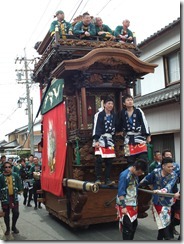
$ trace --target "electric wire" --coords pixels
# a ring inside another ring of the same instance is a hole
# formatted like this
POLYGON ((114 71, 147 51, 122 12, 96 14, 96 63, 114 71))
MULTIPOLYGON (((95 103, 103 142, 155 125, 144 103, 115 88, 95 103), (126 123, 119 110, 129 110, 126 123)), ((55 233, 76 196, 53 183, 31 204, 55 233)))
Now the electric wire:
POLYGON ((16 112, 18 108, 15 108, 13 112, 9 115, 7 116, 3 122, 1 122, 0 126, 4 124, 6 122, 7 122, 8 119, 11 119, 12 115, 16 112))
POLYGON ((89 1, 90 0, 87 0, 87 1, 83 7, 80 13, 80 16, 84 11, 84 10, 87 5, 89 1))
MULTIPOLYGON (((73 12, 73 10, 74 12, 76 8, 81 0, 79 0, 74 7, 70 12, 68 16, 70 16, 73 12)), ((71 21, 71 20, 70 19, 70 21, 71 21)))
POLYGON ((71 21, 74 17, 76 13, 83 1, 84 0, 81 0, 81 1, 74 13, 70 20, 70 23, 71 21))
MULTIPOLYGON (((48 1, 46 6, 37 24, 30 37, 26 43, 26 48, 32 39, 33 35, 40 26, 41 21, 45 14, 47 9, 48 9, 49 6, 51 1, 48 1)), ((74 16, 72 16, 70 21, 72 20, 79 9, 83 1, 84 0, 81 0, 73 15, 74 16)), ((4 124, 7 119, 11 118, 12 115, 16 112, 18 108, 16 108, 11 114, 7 116, 7 117, 0 125, 4 124)), ((103 8, 102 8, 98 14, 104 10, 111 0, 110 1, 109 0, 103 8)), ((87 0, 87 1, 83 7, 81 11, 82 12, 85 8, 89 2, 89 0, 87 0)), ((61 1, 57 4, 57 7, 55 8, 56 10, 61 3, 61 1)), ((50 19, 48 19, 48 21, 44 26, 48 25, 48 24, 50 21, 50 19)), ((42 28, 42 31, 45 31, 45 28, 42 28)), ((40 37, 40 33, 39 31, 39 35, 40 37)), ((36 118, 35 118, 34 122, 35 122, 36 118)), ((32 124, 34 125, 34 123, 32 124)))
POLYGON ((112 0, 109 0, 104 6, 97 14, 98 15, 104 10, 111 1, 112 0))
POLYGON ((24 45, 27 46, 27 45, 31 39, 34 33, 35 33, 42 19, 46 12, 46 11, 48 8, 51 2, 50 0, 49 0, 46 6, 46 7, 43 12, 37 24, 36 25, 36 26, 34 30, 31 35, 31 38, 29 38, 28 42, 24 45))
MULTIPOLYGON (((30 49, 34 48, 35 43, 39 40, 39 37, 42 37, 43 40, 44 36, 43 38, 42 33, 45 34, 46 25, 47 26, 49 26, 50 21, 51 23, 51 18, 53 18, 52 17, 48 18, 47 22, 43 25, 42 26, 41 30, 43 30, 38 32, 40 33, 36 36, 34 36, 34 39, 31 37, 33 37, 33 33, 30 37, 26 43, 25 47, 29 49, 28 50, 32 50, 30 49), (30 48, 28 47, 28 43, 29 43, 32 41, 30 40, 34 40, 32 42, 32 44, 34 41, 34 43, 30 48)), ((38 22, 38 23, 33 31, 34 34, 39 27, 40 29, 40 25, 41 21, 45 15, 47 8, 48 10, 49 4, 53 1, 48 0, 50 1, 48 2, 46 7, 41 17, 38 22)), ((55 11, 57 10, 59 5, 61 4, 62 0, 60 0, 54 8, 54 12, 55 11)), ((49 27, 48 28, 49 30, 49 27)))

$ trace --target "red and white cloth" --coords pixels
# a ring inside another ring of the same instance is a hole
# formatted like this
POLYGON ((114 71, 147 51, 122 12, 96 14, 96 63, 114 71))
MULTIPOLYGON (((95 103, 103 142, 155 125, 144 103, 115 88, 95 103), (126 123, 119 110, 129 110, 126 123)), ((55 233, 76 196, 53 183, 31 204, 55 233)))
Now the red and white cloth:
POLYGON ((170 224, 171 214, 171 207, 158 205, 153 205, 152 208, 153 215, 157 225, 158 229, 162 229, 166 227, 170 224))
MULTIPOLYGON (((126 206, 127 211, 127 215, 129 218, 132 223, 136 218, 137 220, 138 211, 138 207, 136 206, 126 206)), ((123 225, 123 220, 124 214, 122 214, 122 209, 123 207, 117 204, 116 205, 117 215, 117 219, 119 219, 119 230, 122 231, 123 225)))
POLYGON ((129 156, 134 155, 145 152, 147 152, 147 145, 144 143, 140 144, 133 145, 131 144, 127 144, 124 146, 124 150, 125 156, 129 156))
POLYGON ((95 148, 95 155, 101 155, 102 158, 112 158, 116 157, 114 147, 106 147, 108 148, 102 147, 98 147, 100 148, 95 148))

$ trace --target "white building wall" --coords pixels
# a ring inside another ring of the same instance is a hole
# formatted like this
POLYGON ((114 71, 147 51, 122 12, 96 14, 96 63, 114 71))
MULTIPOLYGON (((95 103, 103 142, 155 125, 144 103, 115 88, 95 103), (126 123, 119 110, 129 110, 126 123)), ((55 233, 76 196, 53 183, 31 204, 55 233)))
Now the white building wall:
POLYGON ((162 34, 163 35, 159 37, 159 40, 155 40, 149 43, 149 45, 144 47, 141 54, 140 59, 146 62, 152 62, 156 59, 163 56, 164 55, 180 46, 180 25, 177 25, 179 26, 173 28, 171 32, 169 32, 162 34))
POLYGON ((170 104, 153 108, 147 109, 144 112, 148 122, 150 129, 152 135, 167 133, 180 132, 180 104, 176 103, 174 104, 170 104))
POLYGON ((143 80, 141 80, 141 94, 142 96, 149 93, 153 92, 157 90, 163 89, 165 86, 165 79, 163 69, 164 71, 163 62, 163 58, 159 58, 154 61, 154 64, 156 64, 159 66, 155 68, 155 72, 153 73, 151 73, 145 76, 143 80))
POLYGON ((180 140, 181 134, 179 133, 175 133, 174 135, 174 139, 175 153, 175 160, 179 165, 181 161, 181 157, 180 152, 181 152, 180 149, 180 145, 181 141, 180 140))
POLYGON ((147 46, 144 47, 141 54, 140 59, 143 61, 155 64, 159 65, 157 66, 159 67, 155 68, 155 72, 152 74, 145 75, 143 80, 141 80, 141 94, 142 96, 161 89, 165 88, 165 78, 164 69, 163 56, 180 47, 180 27, 178 26, 173 29, 172 28, 172 32, 168 32, 163 34, 159 39, 154 41, 147 46))
POLYGON ((41 123, 37 123, 39 124, 34 125, 33 129, 35 130, 33 131, 41 131, 41 123))

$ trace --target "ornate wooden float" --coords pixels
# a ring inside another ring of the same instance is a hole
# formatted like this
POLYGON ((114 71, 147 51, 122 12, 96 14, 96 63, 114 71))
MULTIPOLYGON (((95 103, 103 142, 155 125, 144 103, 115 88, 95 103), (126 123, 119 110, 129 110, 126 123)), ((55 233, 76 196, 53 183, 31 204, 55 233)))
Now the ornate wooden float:
MULTIPOLYGON (((139 51, 135 44, 123 43, 112 41, 86 40, 75 39, 70 36, 67 40, 59 39, 57 30, 54 39, 51 39, 49 32, 41 43, 37 43, 37 50, 41 57, 34 70, 34 81, 40 84, 41 103, 40 108, 42 116, 42 173, 41 177, 42 195, 40 199, 45 205, 48 211, 72 227, 84 227, 94 224, 116 221, 115 197, 117 193, 117 185, 120 172, 128 166, 123 154, 123 143, 121 138, 116 138, 116 157, 113 161, 111 179, 117 183, 113 186, 100 185, 100 189, 95 183, 94 161, 95 162, 94 150, 92 146, 92 131, 93 117, 100 107, 102 101, 105 96, 110 95, 114 98, 115 104, 115 113, 122 109, 122 96, 135 86, 137 79, 142 79, 144 75, 154 72, 156 65, 143 62, 139 58, 140 49, 139 51)), ((150 195, 142 192, 139 198, 139 207, 140 205, 139 217, 145 217, 145 212, 149 207, 150 195), (142 202, 146 197, 146 201, 142 202)))

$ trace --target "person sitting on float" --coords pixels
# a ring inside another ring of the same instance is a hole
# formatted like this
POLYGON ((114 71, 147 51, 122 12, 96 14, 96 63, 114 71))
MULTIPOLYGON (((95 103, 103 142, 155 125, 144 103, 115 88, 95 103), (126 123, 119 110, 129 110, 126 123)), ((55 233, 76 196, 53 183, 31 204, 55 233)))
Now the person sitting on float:
POLYGON ((72 25, 63 18, 65 18, 64 13, 62 10, 58 10, 60 11, 57 11, 54 17, 57 17, 57 20, 55 20, 51 23, 50 30, 51 35, 52 37, 55 33, 55 29, 58 24, 58 27, 60 38, 65 39, 67 38, 66 34, 71 35, 73 35, 72 29, 72 25))
POLYGON ((95 26, 91 21, 91 17, 89 13, 85 12, 83 15, 82 21, 77 22, 75 25, 73 29, 73 33, 76 35, 79 35, 81 39, 89 39, 91 37, 96 35, 96 31, 95 26))

